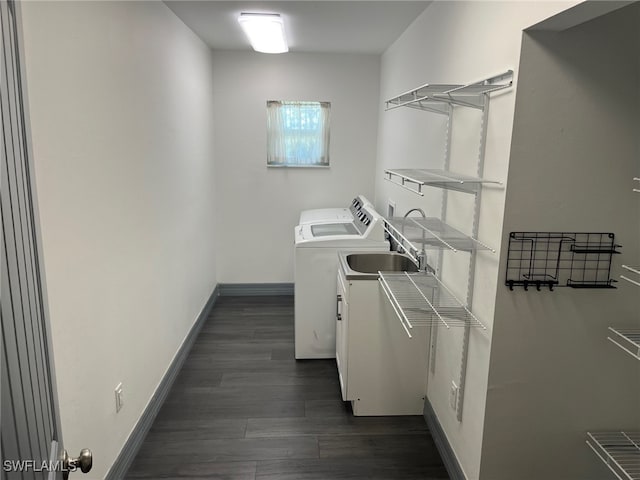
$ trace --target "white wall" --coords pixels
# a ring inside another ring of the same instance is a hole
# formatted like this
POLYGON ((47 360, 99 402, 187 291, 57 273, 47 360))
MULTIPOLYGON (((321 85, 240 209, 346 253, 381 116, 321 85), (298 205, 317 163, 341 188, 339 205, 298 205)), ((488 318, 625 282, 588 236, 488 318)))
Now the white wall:
MULTIPOLYGON (((570 6, 576 2, 434 2, 382 56, 379 106, 386 99, 426 83, 471 82, 511 69, 517 70, 523 29, 570 6)), ((458 422, 448 399, 451 380, 459 381, 461 332, 441 332, 438 339, 435 375, 429 377, 428 397, 468 480, 479 478, 485 404, 495 298, 499 275, 498 263, 505 195, 505 189, 484 188, 479 229, 479 239, 498 250, 496 254, 482 252, 478 254, 472 311, 488 327, 487 331, 472 329, 470 341, 466 394, 462 422, 458 422)), ((396 201, 398 214, 404 214, 409 208, 422 207, 430 216, 440 216, 441 193, 434 189, 421 198, 383 180, 383 169, 409 167, 442 168, 445 127, 442 117, 429 113, 397 109, 380 113, 376 183, 376 208, 386 212, 389 199, 396 201)), ((485 178, 506 182, 515 94, 514 89, 491 96, 485 167, 485 178)), ((458 111, 454 114, 452 170, 472 174, 477 160, 477 137, 468 134, 478 128, 479 117, 458 111)), ((470 232, 469 203, 458 192, 449 193, 447 221, 470 232)), ((442 275, 451 286, 464 295, 468 278, 453 273, 464 269, 465 253, 458 253, 455 259, 446 257, 442 275)))
POLYGON ((218 232, 218 279, 220 283, 293 282, 293 230, 302 209, 347 206, 356 194, 364 194, 372 199, 373 195, 378 110, 380 57, 376 55, 306 54, 267 55, 255 53, 214 51, 215 150, 217 174, 216 181, 218 232), (266 168, 266 100, 315 100, 331 102, 330 169, 266 168))
POLYGON ((94 451, 94 468, 85 478, 103 479, 216 284, 214 221, 215 217, 212 100, 212 64, 209 50, 162 2, 23 2, 27 82, 45 266, 65 446, 72 454, 87 446, 94 451), (115 414, 114 387, 123 382, 125 407, 115 414))
MULTIPOLYGON (((524 39, 505 207, 503 246, 510 231, 614 232, 622 253, 613 258, 612 278, 619 278, 622 264, 640 265, 640 197, 633 190, 632 178, 640 173, 640 3, 562 32, 528 34, 524 39)), ((500 285, 497 293, 482 460, 482 479, 500 480, 521 479, 561 478, 568 480, 597 480, 613 476, 586 445, 586 431, 637 431, 640 424, 640 363, 607 340, 607 327, 640 328, 638 288, 621 280, 616 290, 579 290, 561 287, 552 292, 524 292, 521 287, 512 292, 500 285)), ((507 264, 504 245, 500 265, 501 276, 507 264)))

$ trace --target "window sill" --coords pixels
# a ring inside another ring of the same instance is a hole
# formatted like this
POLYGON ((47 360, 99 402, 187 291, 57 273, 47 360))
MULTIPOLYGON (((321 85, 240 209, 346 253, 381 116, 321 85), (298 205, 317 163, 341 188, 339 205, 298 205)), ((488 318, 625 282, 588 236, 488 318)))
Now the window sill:
POLYGON ((329 169, 331 165, 269 165, 268 163, 267 168, 273 168, 277 169, 284 168, 293 168, 314 169, 329 169))

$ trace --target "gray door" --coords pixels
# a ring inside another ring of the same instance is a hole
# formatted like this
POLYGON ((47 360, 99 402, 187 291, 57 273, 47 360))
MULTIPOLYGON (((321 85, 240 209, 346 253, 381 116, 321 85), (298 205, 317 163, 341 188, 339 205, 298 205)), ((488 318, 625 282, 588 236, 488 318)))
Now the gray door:
MULTIPOLYGON (((2 222, 2 234, 0 240, 2 245, 1 312, 1 425, 2 480, 21 479, 54 479, 66 477, 68 472, 81 468, 77 463, 64 464, 65 453, 62 447, 51 345, 48 325, 46 295, 43 286, 38 217, 34 209, 36 204, 28 125, 22 86, 19 5, 12 1, 0 1, 1 40, 0 47, 0 108, 2 123, 0 150, 2 154, 0 202, 2 222)), ((83 467, 85 471, 90 460, 85 451, 83 467)))

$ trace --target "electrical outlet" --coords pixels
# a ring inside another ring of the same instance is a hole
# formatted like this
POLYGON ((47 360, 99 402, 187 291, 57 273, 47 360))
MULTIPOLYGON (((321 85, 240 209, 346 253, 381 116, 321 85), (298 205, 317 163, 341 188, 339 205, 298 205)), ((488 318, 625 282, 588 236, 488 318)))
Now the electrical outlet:
POLYGON ((459 388, 454 381, 452 381, 449 398, 449 402, 451 407, 453 410, 457 410, 457 404, 458 398, 459 388))
POLYGON ((123 388, 122 383, 119 383, 115 388, 115 393, 116 413, 117 413, 122 409, 124 401, 123 398, 123 388))
POLYGON ((396 207, 396 203, 392 200, 388 200, 388 212, 387 217, 390 218, 394 217, 396 207))

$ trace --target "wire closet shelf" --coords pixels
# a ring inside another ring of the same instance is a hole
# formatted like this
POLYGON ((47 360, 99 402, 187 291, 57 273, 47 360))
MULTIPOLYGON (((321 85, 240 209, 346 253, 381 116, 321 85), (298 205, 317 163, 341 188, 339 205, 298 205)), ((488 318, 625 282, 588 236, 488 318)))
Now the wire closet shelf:
POLYGON ((620 275, 620 278, 634 285, 639 286, 640 286, 640 266, 636 266, 622 265, 622 268, 636 275, 638 275, 637 279, 633 279, 624 275, 620 275))
MULTIPOLYGON (((609 327, 609 331, 613 333, 607 339, 635 358, 640 360, 640 329, 626 329, 609 327)), ((620 278, 636 286, 640 286, 640 267, 636 266, 622 265, 622 268, 630 272, 637 277, 637 279, 633 279, 624 275, 620 275, 620 278)))
POLYGON ((448 115, 450 106, 463 106, 482 110, 485 106, 485 98, 486 94, 510 87, 513 82, 513 70, 507 70, 506 72, 475 82, 467 84, 426 84, 389 99, 385 102, 386 110, 402 107, 408 107, 448 115))
POLYGON ((587 432, 588 438, 586 442, 589 446, 596 454, 609 468, 616 476, 620 480, 640 480, 640 432, 601 432, 595 433, 587 432))
POLYGON ((454 252, 460 251, 489 250, 495 253, 495 250, 482 242, 450 226, 438 218, 432 217, 423 218, 417 217, 393 217, 384 219, 394 240, 398 240, 395 236, 399 236, 401 241, 403 238, 410 243, 412 248, 415 249, 420 246, 426 249, 448 249, 454 252))
POLYGON ((635 358, 640 360, 640 329, 627 329, 608 327, 609 330, 613 335, 606 338, 635 358))
POLYGON ((436 276, 429 272, 407 273, 379 272, 379 281, 383 290, 408 336, 412 338, 411 331, 414 327, 429 326, 443 326, 447 328, 466 327, 486 328, 473 314, 436 276))
POLYGON ((469 310, 473 300, 476 254, 480 250, 496 251, 478 240, 481 197, 485 186, 501 186, 500 182, 484 179, 484 162, 489 120, 489 106, 492 92, 508 89, 513 83, 514 73, 511 69, 476 82, 465 84, 426 84, 389 99, 384 103, 387 111, 403 107, 440 114, 445 121, 445 138, 444 161, 423 166, 437 168, 418 168, 414 165, 384 170, 384 180, 423 197, 424 186, 442 189, 440 218, 418 218, 385 220, 385 228, 393 245, 395 239, 399 251, 404 250, 425 270, 421 277, 402 277, 381 274, 379 280, 383 289, 409 337, 414 326, 431 324, 430 371, 435 374, 435 356, 439 326, 459 327, 463 329, 456 413, 457 420, 462 422, 470 332, 470 327, 486 328, 469 310), (478 127, 478 154, 475 160, 475 170, 466 175, 450 171, 453 126, 458 112, 469 108, 477 110, 481 115, 471 115, 480 122, 474 122, 473 130, 478 127), (434 255, 438 266, 430 265, 427 259, 427 250, 435 249, 468 252, 469 267, 466 288, 465 303, 460 302, 435 276, 428 276, 442 269, 444 252, 434 255), (443 222, 447 217, 449 197, 457 203, 463 195, 471 195, 473 202, 473 220, 469 230, 462 233, 443 222))
POLYGON ((501 182, 465 175, 439 169, 386 169, 384 179, 393 183, 421 196, 425 196, 422 190, 422 186, 428 186, 457 191, 465 193, 476 194, 483 184, 503 185, 501 182))

